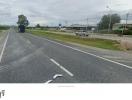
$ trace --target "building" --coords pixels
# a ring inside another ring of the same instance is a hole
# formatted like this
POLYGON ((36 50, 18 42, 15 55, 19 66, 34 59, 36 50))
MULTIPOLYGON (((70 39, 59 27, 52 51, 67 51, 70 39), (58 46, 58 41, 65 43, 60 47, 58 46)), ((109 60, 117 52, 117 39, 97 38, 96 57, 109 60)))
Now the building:
POLYGON ((88 31, 95 30, 97 26, 91 25, 82 25, 78 24, 74 24, 65 28, 68 28, 66 29, 73 30, 81 30, 88 31))
POLYGON ((113 30, 121 30, 127 28, 125 29, 130 29, 131 28, 132 30, 132 21, 128 21, 127 23, 127 25, 125 21, 120 22, 122 23, 117 23, 113 25, 113 30))

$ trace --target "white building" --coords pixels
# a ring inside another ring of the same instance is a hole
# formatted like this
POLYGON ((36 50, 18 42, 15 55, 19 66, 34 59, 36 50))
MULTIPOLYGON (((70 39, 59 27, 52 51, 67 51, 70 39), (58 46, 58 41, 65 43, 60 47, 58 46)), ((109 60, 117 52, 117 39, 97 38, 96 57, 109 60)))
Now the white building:
POLYGON ((131 20, 127 21, 127 25, 125 20, 122 20, 121 23, 117 23, 113 25, 113 30, 122 30, 124 28, 132 28, 132 20, 130 21, 131 20))

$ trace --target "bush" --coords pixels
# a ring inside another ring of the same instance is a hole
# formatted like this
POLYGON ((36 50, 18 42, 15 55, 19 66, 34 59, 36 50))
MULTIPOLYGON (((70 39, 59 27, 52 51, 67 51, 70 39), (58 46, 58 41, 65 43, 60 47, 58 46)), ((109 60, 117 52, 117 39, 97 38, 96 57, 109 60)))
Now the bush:
POLYGON ((10 28, 7 26, 0 26, 0 30, 6 30, 10 28))
POLYGON ((124 33, 124 35, 132 35, 132 30, 125 30, 124 33))
POLYGON ((122 34, 122 30, 115 30, 114 33, 119 35, 132 35, 132 30, 125 30, 124 29, 123 34, 122 34))
POLYGON ((108 28, 107 30, 99 30, 98 33, 107 34, 114 34, 114 33, 111 29, 110 32, 108 32, 108 28))

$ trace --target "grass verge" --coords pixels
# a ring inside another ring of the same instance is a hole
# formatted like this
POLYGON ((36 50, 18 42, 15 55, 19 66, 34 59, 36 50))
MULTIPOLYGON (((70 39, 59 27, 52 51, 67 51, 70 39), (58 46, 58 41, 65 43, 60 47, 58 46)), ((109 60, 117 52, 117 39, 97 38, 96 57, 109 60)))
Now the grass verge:
POLYGON ((46 32, 42 30, 27 30, 27 32, 29 32, 35 35, 48 38, 58 40, 62 40, 60 41, 67 42, 76 43, 84 45, 89 46, 100 48, 112 50, 122 50, 120 47, 120 43, 116 41, 111 40, 101 39, 93 38, 95 39, 91 38, 83 38, 75 36, 67 35, 63 34, 59 34, 50 32, 46 32))

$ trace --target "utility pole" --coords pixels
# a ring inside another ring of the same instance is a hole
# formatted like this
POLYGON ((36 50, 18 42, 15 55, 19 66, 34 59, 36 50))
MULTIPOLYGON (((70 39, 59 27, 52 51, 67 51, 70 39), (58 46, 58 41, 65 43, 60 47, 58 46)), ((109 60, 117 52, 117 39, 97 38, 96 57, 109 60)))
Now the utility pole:
POLYGON ((129 14, 128 12, 126 15, 126 21, 125 30, 127 30, 127 25, 129 14))
POLYGON ((108 32, 110 32, 111 28, 112 16, 110 13, 109 17, 110 15, 110 20, 109 25, 108 32))
POLYGON ((110 17, 108 29, 108 34, 110 32, 112 19, 111 9, 108 5, 107 7, 110 11, 109 17, 110 17))
POLYGON ((68 25, 68 21, 66 19, 65 21, 65 27, 69 26, 68 25))
POLYGON ((88 28, 89 24, 88 26, 89 20, 87 17, 86 21, 87 19, 86 30, 87 32, 88 30, 88 28))

